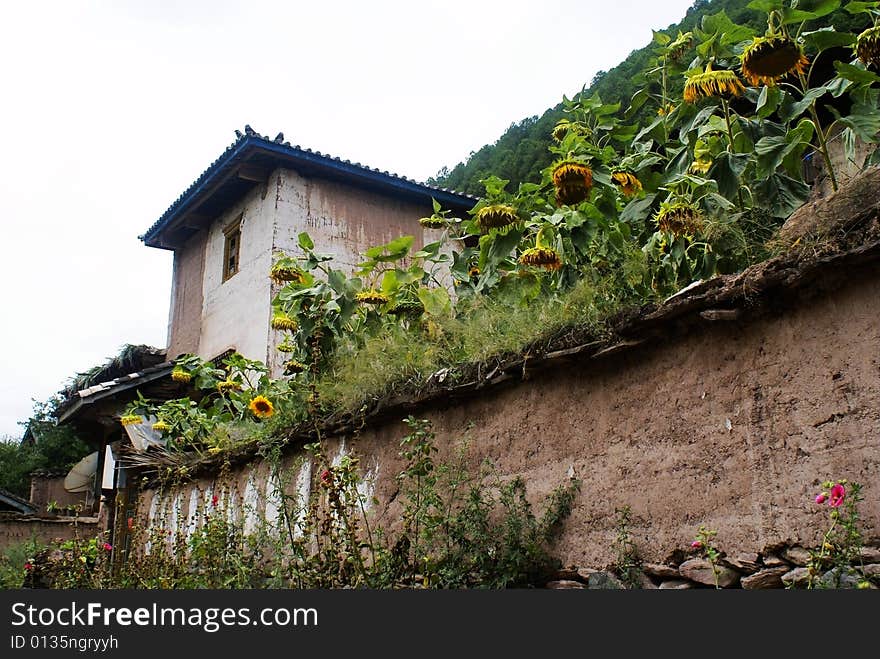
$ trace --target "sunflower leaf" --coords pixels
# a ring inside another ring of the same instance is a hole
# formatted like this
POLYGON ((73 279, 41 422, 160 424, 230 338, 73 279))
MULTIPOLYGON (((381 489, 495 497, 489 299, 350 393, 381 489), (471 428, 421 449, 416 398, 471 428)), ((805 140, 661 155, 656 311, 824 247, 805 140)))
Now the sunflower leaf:
POLYGON ((804 41, 806 45, 817 52, 820 52, 833 47, 843 47, 850 46, 857 40, 854 34, 835 31, 833 27, 826 27, 815 31, 803 33, 804 41))

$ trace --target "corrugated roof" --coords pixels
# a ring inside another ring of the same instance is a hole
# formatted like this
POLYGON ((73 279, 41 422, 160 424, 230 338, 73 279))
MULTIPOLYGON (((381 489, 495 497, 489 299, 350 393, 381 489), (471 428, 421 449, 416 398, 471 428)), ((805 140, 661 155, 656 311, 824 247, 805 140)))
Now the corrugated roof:
POLYGON ((312 171, 351 181, 360 185, 367 185, 393 193, 413 197, 423 197, 426 202, 432 197, 444 206, 455 210, 468 209, 477 201, 476 197, 445 188, 429 185, 392 173, 376 169, 286 142, 282 133, 271 139, 254 131, 250 126, 245 126, 245 133, 236 130, 237 139, 180 195, 154 224, 139 238, 149 246, 168 247, 160 241, 160 234, 177 218, 186 213, 212 192, 209 188, 218 183, 218 178, 229 170, 231 165, 257 152, 293 166, 300 165, 312 171))
POLYGON ((0 504, 24 514, 33 514, 36 512, 36 508, 29 502, 4 489, 0 488, 0 504))

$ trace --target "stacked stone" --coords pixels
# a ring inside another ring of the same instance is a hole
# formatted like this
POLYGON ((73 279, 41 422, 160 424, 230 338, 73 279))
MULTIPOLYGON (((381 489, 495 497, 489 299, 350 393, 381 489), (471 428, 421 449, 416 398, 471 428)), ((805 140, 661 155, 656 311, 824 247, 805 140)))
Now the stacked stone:
MULTIPOLYGON (((638 589, 688 589, 712 587, 750 589, 805 588, 809 580, 808 563, 811 555, 806 548, 798 545, 777 548, 758 554, 746 554, 720 559, 715 566, 705 558, 692 558, 679 563, 662 564, 650 563, 643 564, 638 575, 638 589)), ((835 569, 827 571, 817 579, 817 586, 825 588, 864 588, 877 589, 880 578, 880 547, 863 547, 860 552, 860 560, 851 573, 835 569)), ((547 589, 623 589, 633 587, 626 584, 610 569, 596 570, 580 567, 569 567, 558 571, 553 580, 546 584, 547 589)))

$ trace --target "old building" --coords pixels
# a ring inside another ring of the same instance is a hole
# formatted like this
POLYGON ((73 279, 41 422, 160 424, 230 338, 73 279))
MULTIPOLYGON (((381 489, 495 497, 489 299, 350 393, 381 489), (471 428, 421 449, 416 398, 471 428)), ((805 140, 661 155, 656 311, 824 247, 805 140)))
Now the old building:
POLYGON ((425 242, 419 218, 432 213, 432 198, 459 215, 472 208, 476 199, 288 144, 280 133, 273 141, 246 127, 245 132, 201 175, 141 237, 147 246, 175 251, 167 355, 170 360, 188 352, 209 360, 233 348, 247 357, 268 363, 277 377, 281 366, 274 357, 275 334, 269 328, 273 291, 268 275, 275 252, 297 253, 297 234, 309 232, 318 252, 333 254, 335 267, 352 272, 366 249, 404 235, 414 235, 416 248, 425 242))

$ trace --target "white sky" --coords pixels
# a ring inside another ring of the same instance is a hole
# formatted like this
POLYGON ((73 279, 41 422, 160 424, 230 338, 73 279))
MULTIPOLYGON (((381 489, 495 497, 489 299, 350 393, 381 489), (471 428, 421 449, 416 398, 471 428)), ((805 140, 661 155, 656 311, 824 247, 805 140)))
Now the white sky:
POLYGON ((539 1, 314 1, 153 0, 3 2, 0 6, 0 197, 4 230, 0 268, 3 314, 0 323, 0 435, 20 436, 34 399, 45 400, 75 374, 105 361, 127 342, 165 347, 172 253, 146 247, 137 239, 223 150, 246 123, 271 138, 281 130, 290 142, 421 181, 498 138, 511 123, 544 111, 651 40, 651 31, 681 20, 693 0, 539 1))

